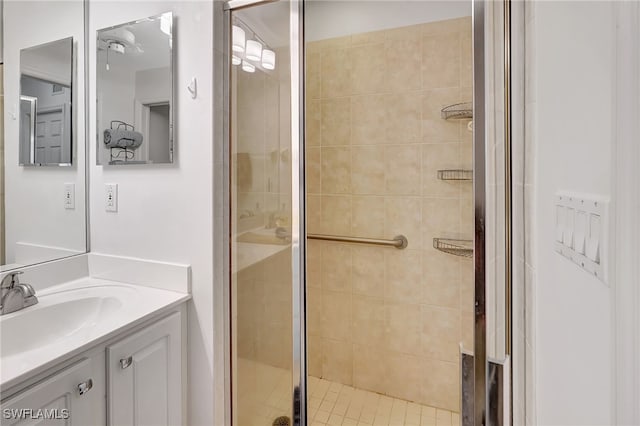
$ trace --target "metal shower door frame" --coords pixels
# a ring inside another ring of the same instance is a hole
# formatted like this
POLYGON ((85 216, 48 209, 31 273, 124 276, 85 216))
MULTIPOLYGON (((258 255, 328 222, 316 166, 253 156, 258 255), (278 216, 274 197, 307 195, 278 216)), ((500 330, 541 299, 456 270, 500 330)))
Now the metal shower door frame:
MULTIPOLYGON (((293 315, 292 376, 292 386, 293 426, 303 426, 307 425, 306 398, 307 391, 306 338, 306 294, 305 290, 306 270, 306 230, 304 116, 305 111, 304 68, 304 0, 282 0, 290 3, 291 114, 291 155, 292 211, 298 213, 292 217, 292 311, 293 315)), ((487 425, 489 398, 488 383, 489 363, 487 358, 486 285, 486 166, 485 55, 485 10, 486 0, 472 0, 473 44, 473 92, 474 132, 473 136, 474 166, 473 202, 474 208, 474 266, 475 270, 474 353, 472 360, 473 372, 471 417, 473 426, 487 425)), ((232 11, 273 2, 279 0, 228 0, 224 5, 224 92, 227 118, 224 125, 225 185, 224 202, 229 210, 225 216, 224 225, 227 232, 225 236, 225 283, 230 295, 231 283, 231 237, 230 233, 231 197, 230 166, 231 162, 230 135, 230 115, 231 33, 232 11)), ((232 387, 231 380, 227 380, 226 401, 228 413, 227 419, 231 422, 232 387)), ((230 337, 228 340, 227 357, 231 356, 230 337)), ((227 332, 231 334, 231 321, 228 317, 227 332)), ((230 372, 232 362, 230 358, 226 364, 230 372)), ((229 309, 231 305, 228 297, 229 309)))
MULTIPOLYGON (((305 182, 304 111, 304 0, 286 0, 289 4, 290 59, 291 107, 291 203, 292 216, 291 245, 292 280, 292 400, 293 426, 307 426, 306 395, 307 384, 306 343, 306 228, 305 182)), ((230 220, 232 211, 230 169, 231 159, 231 130, 230 113, 231 90, 230 85, 231 65, 231 42, 232 12, 238 10, 278 1, 279 0, 227 0, 224 5, 224 100, 226 107, 226 119, 224 125, 224 155, 227 160, 224 172, 224 203, 229 209, 224 221, 224 227, 228 231, 225 236, 225 286, 229 295, 227 301, 230 313, 232 312, 231 287, 231 225, 230 220)), ((233 419, 232 408, 233 383, 230 376, 225 389, 227 417, 231 424, 233 419)), ((230 359, 225 363, 230 374, 233 360, 231 358, 232 324, 229 318, 226 355, 230 359)))

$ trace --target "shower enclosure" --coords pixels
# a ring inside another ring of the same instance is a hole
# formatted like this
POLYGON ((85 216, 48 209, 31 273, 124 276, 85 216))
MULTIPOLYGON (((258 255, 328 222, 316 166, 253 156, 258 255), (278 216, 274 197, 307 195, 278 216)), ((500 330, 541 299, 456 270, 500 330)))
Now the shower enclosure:
POLYGON ((485 23, 497 26, 507 10, 481 2, 361 2, 229 0, 225 6, 227 61, 225 83, 229 118, 227 122, 229 240, 230 418, 233 425, 418 424, 458 425, 505 424, 509 421, 508 362, 487 362, 487 357, 508 360, 510 342, 508 229, 508 177, 506 166, 508 86, 501 69, 484 68, 486 59, 505 61, 502 39, 485 44, 485 23))

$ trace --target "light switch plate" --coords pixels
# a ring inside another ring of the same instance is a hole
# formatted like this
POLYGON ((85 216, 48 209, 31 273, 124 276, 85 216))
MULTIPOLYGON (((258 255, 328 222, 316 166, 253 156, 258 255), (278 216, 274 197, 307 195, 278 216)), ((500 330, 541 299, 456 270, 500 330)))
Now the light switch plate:
POLYGON ((562 211, 566 213, 561 215, 556 213, 555 234, 555 251, 574 263, 606 284, 608 275, 607 265, 608 209, 608 198, 594 195, 572 193, 563 191, 556 194, 555 203, 556 212, 562 211), (558 230, 562 229, 563 238, 559 239, 558 230))
POLYGON ((105 211, 110 212, 118 212, 118 184, 105 184, 105 211))
POLYGON ((65 183, 64 186, 64 208, 67 209, 71 210, 75 209, 75 184, 73 183, 65 183))

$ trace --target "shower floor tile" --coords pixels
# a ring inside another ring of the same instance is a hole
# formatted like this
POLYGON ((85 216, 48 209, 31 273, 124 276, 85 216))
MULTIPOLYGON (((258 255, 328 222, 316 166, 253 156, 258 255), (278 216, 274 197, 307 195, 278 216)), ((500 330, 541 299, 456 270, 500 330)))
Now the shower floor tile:
MULTIPOLYGON (((379 426, 458 426, 460 422, 458 413, 410 402, 318 378, 309 376, 308 381, 308 425, 313 426, 379 426)), ((291 373, 286 370, 239 358, 238 368, 241 372, 238 393, 238 426, 271 426, 276 418, 283 415, 290 415, 290 393, 291 373)))
POLYGON ((450 411, 410 402, 318 378, 309 376, 308 381, 309 402, 308 407, 308 417, 310 426, 330 426, 337 425, 360 426, 364 425, 369 426, 459 426, 459 414, 450 411))

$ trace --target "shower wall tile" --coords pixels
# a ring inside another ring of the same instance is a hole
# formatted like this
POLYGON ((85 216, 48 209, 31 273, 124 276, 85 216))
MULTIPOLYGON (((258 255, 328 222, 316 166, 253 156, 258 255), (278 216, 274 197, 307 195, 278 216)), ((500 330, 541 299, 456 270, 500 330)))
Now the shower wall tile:
POLYGON ((322 197, 319 195, 313 195, 309 194, 307 197, 307 227, 309 233, 322 233, 322 197))
MULTIPOLYGON (((388 392, 393 395, 406 400, 411 401, 415 401, 415 396, 420 394, 421 390, 421 385, 420 380, 415 380, 422 377, 422 368, 421 364, 422 358, 418 356, 402 353, 395 353, 391 352, 386 358, 388 380, 386 386, 388 392)), ((401 423, 392 423, 395 424, 403 424, 401 423)))
POLYGON ((455 411, 459 411, 459 367, 458 363, 435 360, 428 358, 423 358, 421 383, 422 399, 426 404, 455 411))
POLYGON ((374 297, 384 299, 385 267, 384 254, 385 250, 381 248, 362 246, 354 246, 352 249, 352 288, 354 295, 362 295, 374 297))
POLYGON ((319 51, 314 52, 307 49, 306 62, 307 84, 305 88, 305 95, 310 99, 316 100, 321 98, 321 55, 319 51))
POLYGON ((473 83, 473 70, 472 63, 473 59, 472 52, 472 38, 471 34, 463 34, 460 38, 460 44, 461 54, 460 52, 461 63, 460 72, 461 70, 460 81, 460 86, 462 87, 471 88, 473 83))
POLYGON ((322 288, 329 291, 349 293, 352 293, 351 283, 352 263, 350 247, 344 245, 334 244, 323 245, 322 254, 322 288))
POLYGON ((411 143, 417 143, 421 142, 421 106, 422 98, 421 93, 416 91, 400 93, 394 92, 385 96, 386 120, 386 143, 390 144, 411 143))
POLYGON ((306 121, 305 128, 305 137, 307 146, 317 146, 321 144, 321 125, 322 121, 321 108, 321 101, 318 99, 307 99, 306 106, 306 113, 305 117, 306 121))
POLYGON ((405 303, 387 303, 385 311, 386 339, 386 345, 389 350, 395 352, 418 355, 421 353, 421 318, 420 305, 405 303))
POLYGON ((347 194, 351 193, 351 147, 323 147, 321 154, 321 182, 323 194, 347 194))
POLYGON ((351 322, 351 315, 352 311, 351 302, 351 296, 345 293, 326 290, 322 290, 322 336, 330 339, 348 343, 352 343, 351 322))
POLYGON ((394 93, 420 90, 422 86, 422 72, 421 41, 419 36, 412 37, 411 31, 393 33, 391 30, 389 39, 384 46, 384 52, 381 56, 385 59, 388 72, 387 75, 386 87, 387 91, 394 93))
POLYGON ((460 87, 460 37, 459 33, 453 33, 444 35, 425 35, 422 40, 422 80, 423 88, 460 87))
POLYGON ((422 332, 422 347, 424 355, 434 359, 445 361, 457 362, 459 349, 461 324, 461 314, 459 309, 444 308, 435 306, 426 305, 422 307, 422 315, 421 322, 423 327, 422 332))
POLYGON ((385 190, 388 195, 420 195, 421 162, 420 153, 420 145, 394 145, 385 147, 385 190))
POLYGON ((421 228, 422 222, 422 214, 421 205, 422 201, 420 197, 395 197, 389 196, 384 198, 384 207, 385 211, 384 226, 384 236, 390 236, 403 235, 408 239, 409 243, 408 249, 415 250, 421 250, 423 247, 423 241, 421 228))
POLYGON ((352 94, 363 94, 379 92, 380 88, 384 85, 386 73, 386 65, 384 53, 384 43, 368 44, 353 47, 350 49, 351 67, 351 84, 352 94))
POLYGON ((321 107, 321 141, 322 145, 330 146, 335 145, 349 145, 351 132, 350 126, 351 122, 351 100, 348 96, 343 98, 327 99, 322 100, 321 107))
POLYGON ((352 196, 352 204, 351 235, 358 235, 367 238, 384 238, 385 214, 385 210, 384 197, 376 196, 352 196))
POLYGON ((322 363, 323 359, 322 355, 323 353, 322 342, 321 338, 316 336, 312 336, 307 340, 308 356, 307 360, 308 366, 308 374, 312 376, 318 377, 322 376, 322 363))
POLYGON ((333 50, 324 50, 321 54, 321 94, 322 98, 349 96, 351 93, 351 62, 350 49, 344 48, 333 50))
MULTIPOLYGON (((461 260, 431 248, 426 250, 423 256, 422 293, 422 302, 425 304, 460 309, 460 273, 458 265, 461 260)), ((462 261, 469 262, 467 259, 462 261)))
POLYGON ((381 348, 386 347, 385 303, 382 298, 354 295, 352 308, 353 316, 352 322, 353 340, 355 344, 368 345, 372 345, 381 348))
POLYGON ((321 148, 317 147, 310 147, 306 149, 306 163, 308 164, 306 178, 307 192, 311 194, 319 194, 322 192, 321 187, 321 148))
POLYGON ((387 117, 385 105, 385 95, 379 94, 372 94, 370 95, 361 95, 352 97, 352 115, 351 140, 354 145, 361 145, 384 144, 387 142, 386 137, 386 123, 387 117))
POLYGON ((351 228, 351 197, 347 195, 341 196, 337 195, 322 196, 321 207, 321 233, 332 235, 349 235, 351 228))
POLYGON ((353 146, 351 150, 351 173, 352 171, 351 181, 353 194, 384 195, 385 169, 385 155, 384 146, 366 145, 361 146, 353 146))
POLYGON ((467 121, 446 121, 441 118, 441 108, 455 103, 471 101, 471 18, 462 18, 314 42, 308 45, 307 93, 309 97, 307 118, 308 232, 361 237, 390 238, 403 233, 410 243, 406 250, 310 240, 308 263, 308 332, 310 347, 320 352, 308 355, 312 374, 371 391, 452 410, 458 410, 458 343, 473 347, 473 262, 439 252, 432 247, 433 237, 472 237, 473 221, 471 182, 450 182, 437 180, 437 170, 472 167, 472 143, 467 121))
POLYGON ((352 385, 353 369, 353 344, 341 341, 326 339, 322 339, 322 364, 323 378, 341 383, 347 385, 352 385))
POLYGON ((353 347, 354 362, 353 369, 353 386, 357 388, 378 392, 383 394, 387 394, 387 385, 388 381, 387 366, 384 361, 384 357, 387 353, 385 348, 375 345, 361 345, 355 344, 353 347))
POLYGON ((422 292, 422 285, 421 281, 422 274, 421 261, 422 251, 406 249, 402 251, 395 250, 393 251, 388 250, 385 254, 385 288, 384 295, 386 300, 401 303, 414 303, 419 300, 422 292))

